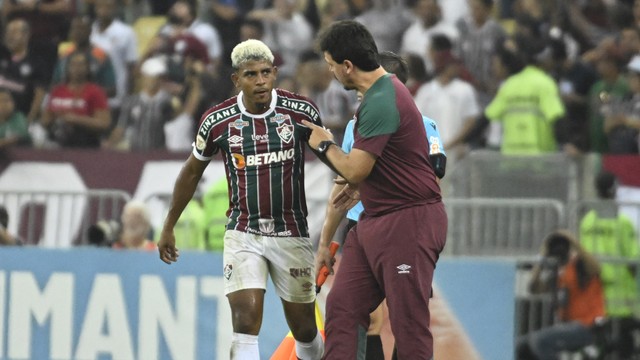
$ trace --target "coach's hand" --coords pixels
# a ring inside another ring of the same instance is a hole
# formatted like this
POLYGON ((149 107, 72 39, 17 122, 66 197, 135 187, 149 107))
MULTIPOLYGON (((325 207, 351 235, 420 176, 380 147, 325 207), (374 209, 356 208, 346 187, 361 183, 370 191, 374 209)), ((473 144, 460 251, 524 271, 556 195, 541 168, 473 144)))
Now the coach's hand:
POLYGON ((341 181, 335 180, 334 182, 337 184, 344 184, 344 185, 338 194, 332 199, 332 203, 336 209, 347 211, 354 207, 360 200, 360 194, 357 185, 350 184, 341 181))
POLYGON ((328 140, 333 142, 333 136, 329 130, 323 127, 317 125, 311 122, 302 119, 302 124, 311 130, 311 134, 308 143, 311 148, 315 149, 319 146, 320 142, 328 140))
POLYGON ((163 229, 161 235, 158 245, 159 255, 161 260, 169 265, 173 262, 177 262, 179 255, 179 250, 175 246, 175 236, 173 230, 169 230, 163 229))

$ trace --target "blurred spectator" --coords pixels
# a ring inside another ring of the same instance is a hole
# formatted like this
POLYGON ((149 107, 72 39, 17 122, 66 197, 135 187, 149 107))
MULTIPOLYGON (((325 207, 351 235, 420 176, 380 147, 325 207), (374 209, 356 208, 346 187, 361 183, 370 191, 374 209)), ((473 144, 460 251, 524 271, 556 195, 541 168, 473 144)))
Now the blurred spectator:
POLYGON ((634 23, 636 27, 640 28, 640 0, 634 0, 633 2, 633 6, 632 11, 634 19, 634 23))
POLYGON ((313 48, 313 28, 309 22, 298 8, 298 0, 274 0, 273 7, 268 9, 251 11, 247 16, 248 18, 261 20, 264 25, 265 34, 263 40, 273 51, 279 53, 282 59, 283 63, 278 66, 278 74, 280 78, 286 77, 291 78, 294 76, 300 55, 305 51, 313 48))
POLYGON ((385 51, 390 51, 396 53, 400 52, 400 45, 403 35, 413 20, 412 13, 404 5, 404 3, 392 0, 367 0, 368 8, 354 19, 367 27, 372 35, 380 52, 385 51))
POLYGON ((249 2, 238 0, 213 0, 209 2, 210 4, 210 12, 212 21, 219 33, 222 46, 222 54, 221 56, 222 62, 229 66, 231 65, 230 58, 231 51, 235 45, 240 42, 240 34, 238 30, 241 26, 245 15, 251 10, 249 2))
POLYGON ((90 81, 90 62, 85 52, 77 52, 69 55, 66 72, 65 82, 52 88, 42 118, 42 125, 49 128, 53 140, 62 147, 72 147, 95 148, 100 146, 101 136, 109 127, 111 123, 106 94, 101 87, 90 81))
POLYGON ((161 15, 165 15, 173 5, 176 1, 177 0, 141 0, 147 2, 150 9, 150 14, 156 16, 161 15))
POLYGON ((638 154, 640 151, 639 146, 640 140, 639 136, 640 130, 640 55, 636 55, 627 66, 629 71, 628 78, 628 82, 631 92, 623 99, 619 102, 615 102, 611 104, 611 113, 605 117, 604 126, 604 132, 606 135, 609 153, 618 154, 638 154))
POLYGON ((175 232, 176 246, 180 246, 180 249, 191 250, 196 250, 203 251, 208 250, 208 245, 206 236, 207 226, 207 217, 202 205, 198 199, 192 199, 187 205, 177 222, 174 230, 175 232))
POLYGON ((45 65, 48 73, 53 67, 56 60, 56 52, 58 44, 66 38, 70 23, 70 19, 74 13, 74 0, 4 0, 2 4, 3 17, 6 23, 12 19, 19 18, 25 19, 30 26, 31 30, 31 40, 35 50, 38 52, 40 59, 45 65))
POLYGON ((141 88, 139 92, 125 97, 120 113, 117 125, 107 140, 103 143, 103 147, 138 151, 142 151, 166 148, 164 125, 174 117, 174 110, 172 106, 172 96, 162 87, 167 71, 167 66, 163 58, 155 57, 146 60, 141 67, 141 88))
POLYGON ((68 60, 68 56, 75 52, 85 52, 90 60, 91 77, 94 82, 102 87, 109 98, 113 98, 116 94, 116 81, 114 69, 109 56, 103 49, 92 45, 90 41, 91 29, 91 21, 86 17, 75 17, 71 22, 69 34, 69 42, 61 43, 58 52, 58 60, 53 73, 52 81, 52 85, 56 85, 64 81, 64 75, 68 60))
POLYGON ((320 14, 320 29, 323 29, 327 26, 333 22, 342 20, 351 19, 351 15, 348 0, 326 0, 323 6, 321 6, 319 10, 320 14))
POLYGON ((529 287, 530 292, 534 294, 556 292, 558 323, 541 329, 525 335, 517 341, 517 359, 557 359, 559 354, 563 351, 576 351, 593 344, 596 340, 593 329, 605 314, 605 308, 602 284, 599 277, 600 266, 597 260, 583 249, 573 235, 564 231, 556 231, 545 239, 542 250, 542 259, 534 268, 529 287))
POLYGON ((615 33, 599 42, 595 48, 591 49, 583 54, 583 59, 588 62, 595 65, 601 59, 608 56, 618 58, 621 63, 628 63, 634 55, 640 53, 640 30, 634 26, 628 26, 615 33))
POLYGON ((622 101, 629 93, 629 87, 627 81, 621 73, 622 59, 614 53, 607 53, 607 55, 600 58, 597 62, 597 69, 600 79, 591 88, 589 93, 590 105, 589 133, 590 135, 590 151, 600 153, 608 153, 611 145, 617 144, 609 144, 605 127, 605 118, 610 118, 619 117, 622 109, 620 105, 622 101))
POLYGON ((580 241, 584 249, 593 255, 604 258, 601 268, 601 277, 604 287, 607 316, 619 322, 620 338, 617 343, 618 356, 622 359, 630 359, 634 350, 634 330, 640 329, 640 324, 635 316, 640 310, 640 300, 638 290, 637 267, 634 263, 640 258, 640 251, 634 226, 628 217, 618 212, 618 205, 614 202, 617 186, 617 180, 614 174, 603 170, 596 176, 596 188, 598 196, 602 201, 582 217, 580 224, 580 241))
POLYGON ((21 240, 17 237, 9 233, 8 229, 9 219, 9 215, 7 210, 4 205, 0 205, 0 246, 5 246, 22 245, 21 240))
POLYGON ((433 72, 433 65, 428 56, 431 38, 435 34, 442 34, 447 36, 452 42, 456 43, 458 39, 459 35, 458 31, 455 26, 446 23, 442 21, 441 10, 437 0, 416 0, 413 6, 412 10, 415 16, 413 23, 407 28, 402 37, 402 41, 400 51, 403 54, 415 54, 422 57, 426 67, 429 72, 433 72))
POLYGON ((580 58, 568 56, 565 42, 559 39, 554 39, 549 42, 549 53, 542 61, 542 65, 556 80, 559 84, 559 89, 566 111, 565 121, 559 125, 564 128, 560 130, 564 135, 565 146, 573 147, 570 151, 577 153, 587 152, 589 147, 589 89, 599 79, 594 69, 580 58))
POLYGON ((92 25, 91 40, 92 44, 105 50, 109 55, 115 72, 116 80, 116 97, 109 101, 109 105, 112 110, 117 113, 124 96, 130 93, 134 83, 133 80, 134 69, 138 61, 137 44, 136 34, 131 26, 116 18, 116 15, 118 10, 119 0, 95 0, 95 5, 96 19, 92 25))
POLYGON ((553 152, 557 151, 555 131, 555 123, 564 116, 565 112, 556 82, 536 65, 535 58, 535 50, 525 48, 525 43, 520 43, 520 50, 508 47, 499 48, 498 59, 507 68, 511 68, 510 73, 524 64, 524 68, 510 75, 499 88, 495 97, 484 111, 485 118, 502 124, 503 133, 500 147, 503 154, 514 155, 532 155, 553 152))
POLYGON ((427 72, 424 62, 423 57, 415 54, 410 53, 403 56, 407 62, 409 73, 409 77, 405 85, 406 85, 413 97, 415 97, 418 89, 425 83, 429 80, 429 75, 427 72))
POLYGON ((157 248, 155 243, 150 239, 149 235, 152 229, 149 215, 147 207, 143 202, 135 201, 130 201, 123 208, 121 217, 122 229, 120 237, 112 246, 115 249, 127 249, 153 251, 157 248))
POLYGON ((493 72, 492 63, 493 54, 495 54, 497 45, 503 42, 506 37, 504 29, 492 18, 493 0, 469 0, 470 16, 462 18, 456 23, 460 34, 459 47, 459 52, 461 59, 476 81, 475 86, 478 91, 478 99, 482 106, 486 106, 497 90, 498 86, 498 80, 493 72))
POLYGON ((418 89, 415 98, 416 105, 422 114, 436 121, 440 129, 441 140, 448 153, 448 165, 452 166, 455 160, 463 156, 466 151, 461 145, 475 122, 475 118, 480 114, 480 108, 477 102, 475 91, 470 83, 459 78, 463 65, 460 60, 452 52, 452 43, 443 35, 435 35, 431 42, 431 52, 434 68, 435 78, 418 89))
MULTIPOLYGON (((244 19, 240 27, 239 34, 240 38, 240 42, 252 39, 260 40, 264 42, 265 30, 263 21, 256 19, 244 19)), ((276 51, 272 51, 274 55, 274 65, 279 67, 282 66, 283 62, 282 56, 276 51)))
POLYGON ((224 244, 224 235, 228 218, 228 211, 230 207, 229 200, 229 191, 226 177, 223 177, 212 184, 202 197, 202 203, 207 224, 207 249, 214 251, 222 252, 224 244))
POLYGON ((0 89, 0 150, 16 145, 24 145, 30 143, 30 139, 27 120, 23 114, 15 109, 15 103, 11 92, 5 89, 0 89))
POLYGON ((158 34, 148 48, 148 52, 143 58, 159 56, 167 60, 168 68, 167 81, 164 86, 174 98, 174 109, 181 109, 176 117, 165 125, 165 136, 167 149, 174 151, 181 151, 190 149, 197 124, 196 117, 215 103, 229 98, 233 90, 233 85, 230 78, 230 72, 225 65, 220 66, 216 74, 206 70, 209 62, 207 50, 203 43, 193 35, 187 32, 179 32, 170 36, 158 34))
POLYGON ((328 127, 333 132, 336 142, 341 143, 343 132, 348 120, 353 117, 357 106, 357 97, 355 92, 345 90, 338 80, 335 79, 323 58, 318 54, 312 51, 303 54, 298 67, 296 80, 300 87, 298 90, 299 93, 312 99, 318 107, 324 126, 328 127))
POLYGON ((14 97, 17 110, 26 115, 28 121, 32 123, 38 118, 49 80, 45 65, 41 60, 40 56, 29 48, 30 28, 27 22, 23 19, 17 18, 6 24, 3 48, 0 55, 0 87, 10 90, 14 97))
POLYGON ((208 23, 202 21, 197 18, 197 2, 190 0, 177 0, 167 14, 168 22, 160 30, 160 34, 171 37, 175 37, 184 32, 192 35, 200 41, 206 48, 209 61, 210 71, 215 74, 223 52, 223 47, 221 39, 217 29, 208 23))

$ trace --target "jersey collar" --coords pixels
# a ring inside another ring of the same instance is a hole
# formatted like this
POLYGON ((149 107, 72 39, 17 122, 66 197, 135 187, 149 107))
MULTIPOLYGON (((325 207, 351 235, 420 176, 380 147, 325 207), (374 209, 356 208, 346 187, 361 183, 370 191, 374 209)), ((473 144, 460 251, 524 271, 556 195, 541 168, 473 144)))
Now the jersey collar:
POLYGON ((275 89, 272 89, 271 97, 271 102, 268 109, 264 113, 260 114, 253 114, 249 113, 243 103, 243 93, 242 91, 238 94, 237 99, 237 103, 240 110, 242 114, 248 117, 255 118, 264 118, 274 110, 276 106, 277 100, 277 94, 275 89))

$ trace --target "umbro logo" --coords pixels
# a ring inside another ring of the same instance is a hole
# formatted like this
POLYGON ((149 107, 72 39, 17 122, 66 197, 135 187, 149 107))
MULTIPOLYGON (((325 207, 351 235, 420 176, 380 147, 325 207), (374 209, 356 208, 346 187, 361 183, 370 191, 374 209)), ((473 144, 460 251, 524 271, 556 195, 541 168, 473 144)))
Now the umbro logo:
POLYGON ((398 272, 400 274, 406 274, 410 273, 411 266, 406 264, 402 264, 402 265, 397 266, 398 272))
POLYGON ((243 137, 236 135, 234 135, 228 139, 229 145, 231 147, 233 147, 242 146, 243 138, 243 137))

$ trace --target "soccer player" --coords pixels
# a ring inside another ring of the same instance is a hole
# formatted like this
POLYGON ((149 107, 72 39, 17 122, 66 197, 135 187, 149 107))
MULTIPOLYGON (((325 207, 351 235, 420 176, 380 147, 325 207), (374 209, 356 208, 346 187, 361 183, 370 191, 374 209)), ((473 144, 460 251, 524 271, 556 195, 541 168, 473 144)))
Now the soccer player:
POLYGON ((304 152, 310 129, 300 125, 302 121, 321 126, 318 109, 309 99, 274 87, 277 73, 272 52, 265 44, 257 40, 247 40, 237 45, 232 51, 233 81, 240 93, 207 111, 201 118, 192 153, 177 178, 169 211, 165 220, 158 246, 161 260, 169 264, 178 260, 179 253, 175 245, 174 227, 184 208, 193 195, 204 170, 212 157, 221 151, 229 186, 229 207, 223 254, 225 291, 232 311, 233 333, 231 351, 231 360, 259 359, 258 336, 262 320, 263 304, 267 278, 271 276, 277 293, 282 301, 287 322, 296 341, 296 354, 301 359, 320 359, 323 353, 323 342, 315 321, 314 253, 307 226, 307 213, 304 189, 304 152))
MULTIPOLYGON (((377 47, 369 31, 359 22, 347 20, 333 23, 319 37, 320 48, 335 77, 348 89, 355 89, 363 94, 362 102, 355 116, 354 144, 350 153, 346 154, 334 143, 330 132, 310 122, 303 122, 313 130, 308 144, 316 149, 323 160, 349 183, 337 198, 352 194, 357 186, 365 209, 356 227, 350 230, 343 247, 341 269, 337 274, 327 300, 325 358, 335 360, 359 358, 364 350, 364 335, 369 324, 369 314, 386 298, 399 359, 431 359, 433 355, 433 338, 429 328, 430 315, 428 306, 435 264, 446 240, 447 218, 434 171, 429 161, 428 143, 422 118, 407 88, 393 75, 388 74, 379 64, 377 47)), ((327 246, 320 246, 317 253, 317 264, 331 266, 332 259, 327 246)))
MULTIPOLYGON (((327 205, 325 219, 321 233, 320 243, 321 247, 328 247, 333 238, 342 219, 346 215, 349 221, 346 229, 352 228, 357 222, 360 215, 364 209, 361 202, 357 202, 354 207, 347 209, 351 202, 345 203, 345 205, 339 208, 333 205, 332 200, 345 186, 344 179, 338 176, 335 180, 335 184, 331 192, 331 196, 327 205)), ((446 155, 442 145, 437 125, 433 120, 423 116, 423 120, 429 143, 429 158, 436 174, 440 178, 444 177, 446 164, 446 155)), ((382 304, 371 315, 371 321, 367 333, 366 360, 384 359, 380 332, 383 322, 382 304)), ((396 75, 404 85, 409 77, 408 63, 402 57, 392 52, 386 51, 379 54, 379 60, 382 67, 388 72, 396 75)), ((354 139, 353 131, 355 122, 352 118, 346 126, 342 149, 346 154, 351 151, 354 139)), ((354 198, 360 198, 355 193, 354 198)), ((357 95, 361 98, 361 94, 357 95)))

